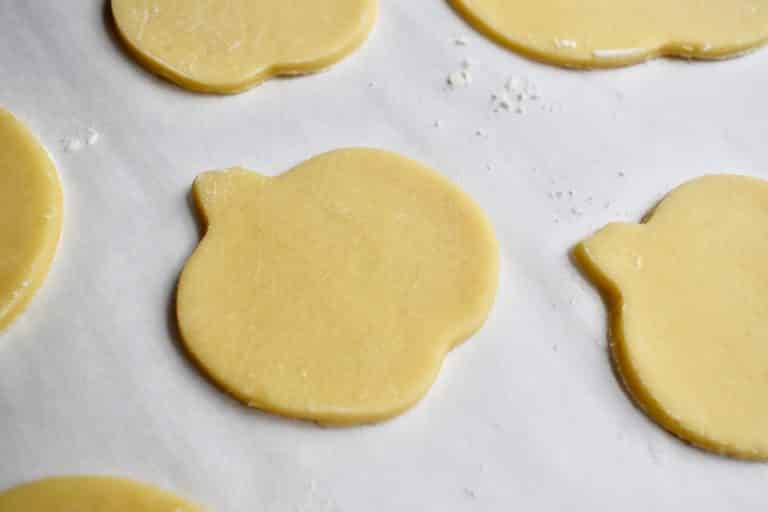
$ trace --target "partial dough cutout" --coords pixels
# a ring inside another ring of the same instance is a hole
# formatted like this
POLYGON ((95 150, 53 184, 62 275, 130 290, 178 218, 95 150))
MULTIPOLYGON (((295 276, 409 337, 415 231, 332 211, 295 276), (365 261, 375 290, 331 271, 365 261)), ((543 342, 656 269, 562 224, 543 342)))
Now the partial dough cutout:
POLYGON ((768 181, 739 176, 721 175, 701 178, 681 186, 664 199, 644 225, 611 224, 575 249, 575 258, 580 266, 602 291, 610 307, 612 347, 617 367, 631 395, 656 422, 686 441, 713 452, 746 459, 768 459, 768 242, 768 181))
POLYGON ((46 151, 29 131, 7 111, 0 109, 0 331, 7 327, 25 308, 44 281, 54 256, 59 239, 62 222, 62 194, 57 171, 46 151))
POLYGON ((498 248, 493 229, 483 212, 468 196, 435 171, 396 154, 372 149, 345 149, 317 156, 279 177, 270 178, 240 169, 205 173, 194 183, 194 196, 208 232, 183 271, 178 290, 178 318, 182 338, 191 355, 214 381, 245 404, 279 414, 329 424, 356 424, 380 421, 398 415, 418 402, 436 378, 447 352, 481 328, 493 303, 498 281, 498 248))
POLYGON ((339 61, 363 44, 374 25, 378 0, 111 0, 112 10, 119 34, 137 59, 150 70, 189 90, 217 93, 237 93, 259 84, 269 78, 280 75, 299 75, 318 71, 339 61))
POLYGON ((106 477, 59 477, 28 483, 0 493, 0 512, 203 512, 202 509, 168 493, 150 486, 122 479, 106 477))
POLYGON ((628 0, 587 0, 575 1, 547 0, 449 0, 452 5, 479 29, 498 42, 531 58, 562 66, 580 68, 610 68, 634 64, 663 55, 699 59, 720 59, 738 55, 762 45, 768 40, 768 4, 762 0, 628 0))

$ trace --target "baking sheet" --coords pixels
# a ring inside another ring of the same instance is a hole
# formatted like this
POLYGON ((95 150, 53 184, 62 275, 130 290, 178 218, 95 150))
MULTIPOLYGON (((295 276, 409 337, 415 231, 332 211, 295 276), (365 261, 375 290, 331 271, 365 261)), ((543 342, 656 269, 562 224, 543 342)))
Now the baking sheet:
POLYGON ((468 27, 443 1, 382 0, 377 30, 363 49, 328 72, 305 78, 276 80, 236 97, 189 94, 148 74, 125 55, 109 32, 103 0, 0 0, 0 102, 37 132, 59 166, 65 190, 67 222, 52 274, 26 314, 0 337, 0 488, 48 475, 80 473, 117 474, 155 483, 219 511, 344 511, 675 510, 765 510, 767 467, 710 456, 681 444, 652 424, 627 400, 612 374, 605 345, 605 313, 598 297, 567 260, 570 246, 610 220, 638 220, 670 187, 703 173, 735 172, 768 177, 768 50, 719 64, 662 60, 628 69, 600 72, 565 71, 530 62, 494 45, 468 27), (428 399, 406 415, 380 426, 330 430, 250 411, 218 392, 187 362, 176 341, 171 303, 178 272, 198 241, 198 228, 187 198, 192 179, 201 171, 240 165, 275 175, 317 153, 345 146, 374 146, 397 151, 428 163, 462 185, 489 212, 502 243, 504 272, 497 308, 484 330, 450 356, 428 399), (538 87, 541 99, 526 103, 526 113, 494 112, 489 96, 511 78, 527 78, 538 87), (467 59, 474 81, 466 88, 446 91, 445 78, 467 59), (101 134, 99 143, 66 153, 63 138, 86 137, 89 127, 101 134))

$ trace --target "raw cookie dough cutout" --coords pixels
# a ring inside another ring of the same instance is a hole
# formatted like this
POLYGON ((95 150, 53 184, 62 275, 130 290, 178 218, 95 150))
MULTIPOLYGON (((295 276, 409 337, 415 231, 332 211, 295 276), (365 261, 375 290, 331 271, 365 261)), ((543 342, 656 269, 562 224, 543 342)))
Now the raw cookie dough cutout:
POLYGON ((45 150, 26 127, 5 110, 0 109, 0 331, 7 327, 25 308, 45 279, 54 256, 59 239, 62 222, 62 194, 57 171, 45 150))
POLYGON ((435 171, 394 153, 371 149, 345 149, 317 156, 281 176, 270 178, 241 169, 204 173, 194 183, 194 197, 208 232, 183 271, 178 290, 178 320, 183 341, 192 357, 219 386, 250 406, 291 417, 338 425, 376 422, 398 415, 418 402, 433 384, 447 352, 481 328, 493 303, 497 287, 499 260, 495 233, 483 212, 468 196, 435 171))
POLYGON ((579 1, 541 0, 448 0, 452 5, 474 25, 499 43, 531 58, 562 66, 580 68, 611 68, 639 63, 662 55, 701 59, 720 59, 741 54, 764 44, 768 39, 768 4, 763 0, 676 0, 585 0, 579 1))
POLYGON ((768 209, 768 181, 726 174, 695 179, 672 192, 652 213, 646 224, 611 224, 575 249, 575 258, 582 269, 601 290, 610 308, 612 348, 617 367, 631 396, 657 423, 684 440, 712 452, 747 459, 768 459, 768 209))
POLYGON ((168 79, 185 88, 196 91, 218 93, 237 93, 259 84, 269 78, 280 75, 299 75, 318 71, 339 61, 363 44, 375 24, 378 0, 111 0, 112 11, 121 38, 137 59, 151 71, 168 79))
POLYGON ((106 477, 58 477, 25 484, 0 493, 0 512, 203 512, 202 509, 170 494, 150 486, 122 479, 106 477))

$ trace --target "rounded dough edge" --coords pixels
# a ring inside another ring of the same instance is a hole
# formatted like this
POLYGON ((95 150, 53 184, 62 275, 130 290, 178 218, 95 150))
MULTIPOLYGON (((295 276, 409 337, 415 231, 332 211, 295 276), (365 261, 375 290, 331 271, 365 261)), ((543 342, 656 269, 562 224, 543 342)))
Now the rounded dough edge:
MULTIPOLYGON (((760 462, 768 461, 768 451, 758 452, 725 444, 686 426, 667 411, 662 404, 644 384, 627 353, 628 343, 624 327, 623 315, 625 300, 620 284, 609 277, 604 270, 592 257, 588 248, 590 238, 575 245, 571 252, 572 259, 578 268, 596 288, 604 302, 607 311, 609 348, 613 365, 621 386, 632 401, 649 419, 682 442, 709 453, 741 460, 760 462)), ((703 176, 684 183, 675 188, 663 197, 638 224, 628 225, 650 231, 655 218, 660 218, 666 214, 668 202, 683 194, 689 189, 707 181, 723 179, 733 179, 760 184, 768 188, 768 182, 749 176, 730 174, 716 174, 703 176)), ((597 232, 594 236, 614 225, 610 224, 597 232)))
POLYGON ((154 75, 171 82, 184 89, 194 92, 210 94, 232 95, 242 93, 260 85, 267 80, 279 77, 292 77, 317 73, 337 64, 363 46, 374 28, 378 14, 378 0, 365 0, 367 4, 366 15, 357 33, 351 36, 347 44, 334 50, 318 59, 284 63, 278 62, 267 64, 257 71, 236 81, 215 83, 199 80, 187 75, 156 57, 142 50, 125 31, 115 7, 120 0, 110 0, 110 13, 115 32, 123 47, 140 65, 154 75))
POLYGON ((588 57, 559 52, 557 48, 545 48, 525 43, 511 35, 475 10, 471 4, 473 0, 448 0, 449 4, 476 30, 496 43, 526 58, 543 63, 569 69, 589 70, 612 69, 632 66, 663 57, 709 61, 718 61, 734 59, 751 53, 768 44, 768 29, 762 37, 752 41, 741 41, 726 47, 708 47, 683 41, 661 41, 643 48, 634 48, 630 51, 618 51, 612 54, 600 55, 593 54, 588 57))
POLYGON ((188 341, 190 334, 185 332, 183 304, 187 282, 195 278, 198 257, 210 240, 212 221, 206 217, 201 198, 196 189, 194 196, 198 215, 204 225, 202 240, 186 263, 180 277, 176 297, 176 310, 179 329, 185 351, 201 372, 218 388, 247 406, 288 418, 310 421, 327 426, 349 426, 382 422, 398 416, 412 408, 426 396, 440 372, 445 359, 450 351, 467 340, 483 327, 493 307, 499 284, 500 258, 498 243, 493 226, 483 210, 469 195, 437 171, 419 162, 390 151, 368 148, 343 148, 317 155, 274 177, 266 178, 254 172, 237 169, 216 172, 231 172, 252 174, 262 179, 273 182, 286 179, 293 175, 304 171, 316 161, 344 154, 377 154, 398 159, 416 168, 430 179, 437 180, 441 185, 449 187, 452 192, 460 194, 467 212, 475 221, 493 249, 489 252, 488 283, 485 296, 480 300, 482 312, 467 315, 467 321, 452 332, 445 331, 444 339, 436 340, 432 359, 425 373, 424 385, 396 404, 374 410, 356 411, 342 411, 332 408, 309 411, 245 393, 230 383, 200 357, 188 341))
POLYGON ((105 476, 83 476, 63 476, 51 477, 20 484, 0 492, 0 512, 50 512, 52 505, 63 512, 79 512, 82 507, 100 512, 166 512, 170 509, 174 512, 204 512, 199 506, 192 504, 169 492, 148 484, 119 477, 105 476), (73 495, 81 498, 82 502, 71 502, 73 495), (66 504, 62 507, 61 500, 67 500, 66 504), (143 505, 138 508, 133 508, 137 505, 143 505), (91 508, 97 506, 101 507, 97 509, 91 508))
MULTIPOLYGON (((15 139, 12 143, 24 146, 29 157, 34 158, 37 162, 35 172, 46 177, 52 184, 51 190, 53 195, 50 207, 55 213, 45 232, 43 245, 39 247, 35 260, 30 263, 31 270, 29 274, 28 285, 18 290, 19 294, 16 300, 0 316, 0 334, 11 325, 13 321, 25 311, 36 294, 45 282, 51 267, 60 241, 63 223, 63 194, 58 171, 49 154, 31 131, 17 118, 10 112, 0 106, 0 124, 8 123, 15 139)), ((6 130, 4 125, 0 130, 6 130)))

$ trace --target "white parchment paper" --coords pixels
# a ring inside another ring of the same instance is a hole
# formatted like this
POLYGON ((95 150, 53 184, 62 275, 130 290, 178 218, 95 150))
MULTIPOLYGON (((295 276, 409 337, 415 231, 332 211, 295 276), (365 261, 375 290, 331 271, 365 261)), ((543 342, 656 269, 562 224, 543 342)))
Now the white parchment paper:
POLYGON ((273 81, 240 96, 221 97, 190 94, 151 76, 125 55, 109 31, 103 0, 0 0, 0 102, 36 131, 57 162, 65 188, 66 226, 52 273, 26 314, 0 337, 0 488, 44 476, 79 473, 118 474, 157 484, 221 512, 281 511, 591 511, 766 510, 768 467, 731 461, 690 449, 656 427, 628 401, 613 376, 605 345, 605 314, 598 296, 573 269, 567 254, 572 244, 611 220, 638 220, 664 193, 682 181, 710 172, 736 172, 768 177, 768 50, 719 64, 663 60, 623 70, 594 72, 565 71, 530 62, 494 45, 468 27, 443 1, 382 0, 377 29, 365 48, 328 72, 308 77, 273 81), (450 356, 435 388, 420 406, 395 421, 364 428, 326 429, 250 411, 220 393, 187 362, 176 341, 171 301, 178 272, 198 241, 198 228, 187 198, 192 179, 201 171, 240 165, 275 175, 320 152, 344 146, 373 146, 394 150, 430 164, 460 184, 489 212, 503 246, 504 274, 497 309, 484 330, 450 356), (510 78, 527 78, 538 87, 540 99, 526 103, 526 113, 494 112, 490 96, 510 78), (446 91, 445 78, 468 61, 473 81, 469 87, 446 91), (100 134, 99 142, 72 153, 64 151, 66 137, 87 137, 89 127, 100 134))

